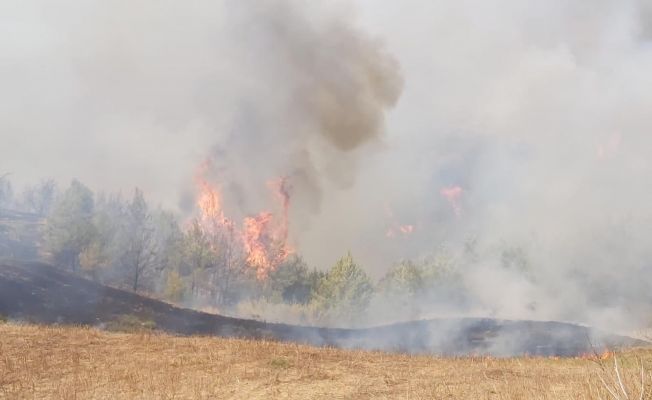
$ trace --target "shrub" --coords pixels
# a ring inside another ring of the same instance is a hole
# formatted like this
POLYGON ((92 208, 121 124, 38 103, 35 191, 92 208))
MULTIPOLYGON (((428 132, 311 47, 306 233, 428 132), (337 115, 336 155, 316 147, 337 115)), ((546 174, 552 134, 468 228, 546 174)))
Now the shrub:
POLYGON ((121 315, 113 321, 109 322, 106 326, 107 330, 133 333, 134 332, 150 332, 156 329, 156 324, 153 320, 145 319, 141 317, 134 315, 121 315))
POLYGON ((278 358, 274 358, 270 361, 270 365, 274 368, 281 369, 286 369, 292 366, 291 362, 287 359, 283 357, 276 357, 278 358))
POLYGON ((310 304, 271 302, 265 299, 251 299, 239 303, 235 309, 235 313, 238 317, 262 320, 269 322, 303 325, 314 325, 320 322, 316 315, 314 307, 310 304))

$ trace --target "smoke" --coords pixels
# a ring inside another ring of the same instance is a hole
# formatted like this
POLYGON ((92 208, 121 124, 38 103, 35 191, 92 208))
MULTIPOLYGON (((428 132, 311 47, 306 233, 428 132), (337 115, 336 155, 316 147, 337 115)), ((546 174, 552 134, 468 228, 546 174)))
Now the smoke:
POLYGON ((351 187, 355 182, 358 161, 365 150, 381 143, 384 130, 384 113, 397 102, 403 84, 398 63, 385 49, 382 42, 360 31, 346 14, 350 7, 322 7, 298 1, 274 1, 262 3, 231 2, 229 28, 238 38, 238 50, 234 55, 241 72, 248 80, 236 122, 229 130, 225 141, 217 143, 213 156, 222 174, 218 179, 228 185, 228 192, 240 194, 236 204, 250 212, 261 205, 250 205, 253 199, 263 197, 264 181, 279 175, 288 177, 292 188, 294 218, 299 223, 306 222, 305 218, 320 211, 324 191, 351 187))
MULTIPOLYGON (((449 312, 510 318, 562 319, 621 329, 640 323, 650 311, 652 232, 652 165, 649 160, 652 95, 652 10, 646 0, 607 1, 553 0, 545 2, 497 1, 339 1, 317 4, 296 0, 259 2, 234 0, 217 2, 67 2, 63 3, 5 1, 0 7, 0 173, 6 170, 17 180, 34 181, 50 174, 64 183, 74 176, 96 188, 127 191, 136 185, 163 204, 191 213, 194 170, 208 157, 215 167, 209 177, 223 189, 228 213, 246 216, 272 204, 266 181, 285 175, 291 184, 290 235, 294 245, 310 264, 325 269, 348 250, 377 278, 396 260, 432 255, 443 245, 450 248, 471 299, 446 303, 449 312), (508 267, 504 255, 510 248, 520 248, 527 272, 508 267), (404 234, 385 235, 409 226, 404 234)), ((446 301, 432 295, 421 303, 416 317, 428 315, 446 301)), ((389 319, 392 311, 385 304, 374 311, 389 319)))
POLYGON ((652 103, 651 82, 645 75, 652 62, 649 5, 643 1, 582 3, 555 1, 537 4, 508 1, 490 4, 468 1, 460 2, 402 3, 400 7, 374 7, 366 1, 369 28, 382 31, 401 63, 406 79, 405 93, 388 126, 388 148, 397 149, 378 181, 384 181, 395 210, 406 210, 403 216, 418 221, 412 239, 415 251, 444 242, 461 254, 467 240, 475 242, 475 261, 460 262, 466 288, 479 308, 470 307, 470 313, 508 317, 583 321, 613 329, 649 321, 650 295, 644 288, 650 284, 650 216, 649 203, 652 192, 646 184, 652 173, 645 151, 652 143, 648 133, 652 122, 647 110, 652 103), (505 267, 504 254, 512 245, 523 249, 527 273, 505 267), (461 188, 454 210, 447 203, 451 186, 461 188), (410 29, 400 16, 410 15, 410 29))

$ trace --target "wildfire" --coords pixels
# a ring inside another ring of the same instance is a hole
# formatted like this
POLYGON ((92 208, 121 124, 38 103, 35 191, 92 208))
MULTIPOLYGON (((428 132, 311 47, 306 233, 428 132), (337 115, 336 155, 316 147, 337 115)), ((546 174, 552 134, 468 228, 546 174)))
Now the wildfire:
POLYGON ((257 270, 257 278, 263 280, 283 262, 294 251, 288 244, 288 229, 289 195, 288 182, 286 178, 270 181, 268 184, 282 204, 283 210, 281 217, 278 222, 274 220, 274 215, 270 212, 262 212, 255 216, 245 218, 242 237, 248 263, 257 270))
POLYGON ((393 238, 399 235, 407 236, 411 235, 414 231, 415 229, 414 225, 399 225, 401 226, 394 227, 387 229, 386 233, 386 237, 391 238, 393 238))
POLYGON ((385 235, 388 238, 394 238, 400 235, 403 236, 410 236, 415 230, 415 226, 410 224, 400 224, 397 222, 392 209, 388 203, 385 203, 385 211, 386 215, 390 222, 391 226, 386 230, 385 235))
POLYGON ((199 189, 199 195, 197 201, 197 205, 201 211, 200 220, 202 227, 213 234, 217 233, 224 228, 228 231, 233 231, 233 223, 225 217, 222 209, 221 198, 218 189, 210 185, 203 175, 199 175, 195 178, 199 189))
POLYGON ((290 198, 289 185, 286 177, 271 181, 267 184, 281 204, 283 210, 278 216, 269 211, 264 211, 252 216, 244 218, 241 229, 224 215, 221 196, 218 188, 210 183, 205 177, 210 164, 206 163, 201 165, 195 180, 198 190, 197 205, 200 212, 200 224, 203 230, 212 234, 223 232, 228 233, 233 240, 234 244, 242 247, 248 265, 256 269, 256 275, 258 279, 263 280, 292 254, 293 250, 288 243, 288 227, 290 198))
POLYGON ((608 350, 604 350, 602 353, 586 353, 579 356, 576 358, 581 359, 599 361, 599 360, 603 361, 608 359, 612 357, 614 353, 608 350))
POLYGON ((440 191, 441 196, 445 198, 449 203, 453 209, 456 216, 461 216, 461 207, 460 202, 463 189, 459 186, 456 185, 454 186, 443 187, 440 191))

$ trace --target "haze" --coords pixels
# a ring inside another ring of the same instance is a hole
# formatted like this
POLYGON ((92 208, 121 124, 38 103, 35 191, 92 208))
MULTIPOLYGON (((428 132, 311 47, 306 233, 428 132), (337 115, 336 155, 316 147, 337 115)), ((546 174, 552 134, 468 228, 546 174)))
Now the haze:
POLYGON ((306 1, 135 2, 7 1, 0 5, 0 171, 9 173, 19 186, 52 176, 63 186, 76 177, 97 191, 126 192, 141 187, 149 200, 188 216, 194 212, 193 176, 203 160, 212 159, 232 213, 245 215, 266 203, 264 181, 282 174, 295 178, 290 226, 292 242, 311 265, 326 268, 349 249, 371 273, 380 276, 395 260, 433 255, 443 247, 455 255, 471 241, 476 259, 464 275, 465 283, 479 299, 478 312, 505 317, 572 320, 627 328, 649 313, 652 248, 652 166, 648 158, 652 143, 652 7, 646 0, 584 2, 580 0, 520 1, 337 1, 317 4, 306 1), (499 266, 503 248, 523 248, 533 273, 527 277, 499 266))

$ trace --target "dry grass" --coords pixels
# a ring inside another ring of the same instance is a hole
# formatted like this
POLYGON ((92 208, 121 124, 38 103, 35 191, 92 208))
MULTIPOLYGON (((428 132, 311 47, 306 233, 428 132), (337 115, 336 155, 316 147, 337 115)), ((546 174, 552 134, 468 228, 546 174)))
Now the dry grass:
MULTIPOLYGON (((197 337, 181 338, 149 333, 110 333, 88 328, 26 326, 0 323, 0 399, 218 399, 226 398, 243 399, 577 399, 610 398, 599 378, 600 373, 611 384, 613 360, 606 360, 602 366, 596 360, 535 358, 494 359, 485 357, 453 359, 319 348, 273 342, 197 337)), ((638 398, 641 359, 647 372, 652 370, 652 349, 638 349, 618 356, 624 383, 633 393, 630 398, 638 398)), ((652 382, 652 377, 646 377, 646 386, 652 382)))

